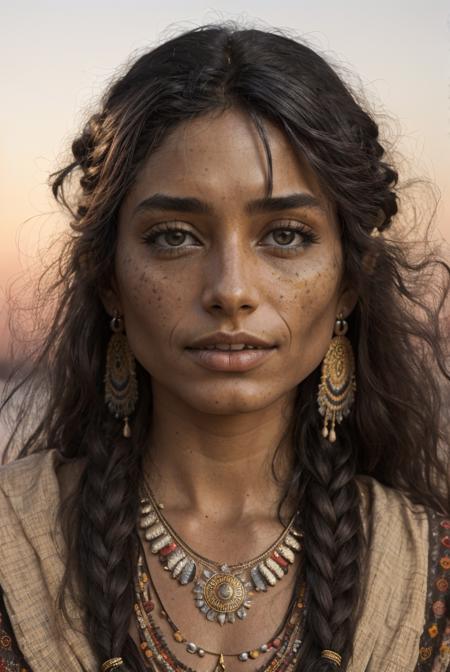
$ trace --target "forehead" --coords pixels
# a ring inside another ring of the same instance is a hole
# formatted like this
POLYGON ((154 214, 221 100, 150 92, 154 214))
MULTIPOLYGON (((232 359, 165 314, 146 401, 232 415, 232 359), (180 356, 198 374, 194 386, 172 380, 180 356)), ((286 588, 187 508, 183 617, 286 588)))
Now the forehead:
MULTIPOLYGON (((158 149, 145 160, 130 191, 125 200, 124 207, 131 206, 150 194, 159 192, 196 197, 212 203, 217 207, 239 207, 249 200, 263 197, 267 192, 268 164, 263 143, 250 116, 237 107, 194 118, 178 125, 164 139, 158 149)), ((296 192, 306 192, 320 198, 325 211, 332 213, 332 207, 321 190, 318 179, 306 161, 294 151, 286 135, 274 124, 266 120, 263 123, 272 156, 273 182, 273 194, 279 196, 296 192)))

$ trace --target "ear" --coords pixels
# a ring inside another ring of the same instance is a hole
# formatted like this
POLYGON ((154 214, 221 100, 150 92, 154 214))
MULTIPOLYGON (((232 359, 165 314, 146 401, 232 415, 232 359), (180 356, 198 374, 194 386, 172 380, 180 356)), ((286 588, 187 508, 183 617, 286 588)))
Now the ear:
POLYGON ((355 307, 357 303, 358 299, 358 293, 352 287, 346 286, 342 292, 339 299, 337 308, 339 313, 337 314, 342 313, 345 320, 351 314, 355 307))
POLYGON ((104 286, 99 289, 99 295, 102 303, 108 315, 113 316, 116 311, 121 315, 123 315, 122 305, 115 277, 112 277, 109 286, 104 286))

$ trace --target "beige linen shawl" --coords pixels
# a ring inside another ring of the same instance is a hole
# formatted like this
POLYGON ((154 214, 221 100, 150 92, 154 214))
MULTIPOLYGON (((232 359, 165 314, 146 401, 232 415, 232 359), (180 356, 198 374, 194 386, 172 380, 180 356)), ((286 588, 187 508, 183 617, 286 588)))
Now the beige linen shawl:
MULTIPOLYGON (((0 468, 0 585, 18 644, 33 672, 98 672, 95 657, 83 633, 83 616, 73 602, 69 602, 69 612, 76 627, 60 626, 55 602, 64 567, 64 546, 60 529, 56 528, 56 514, 60 496, 56 471, 58 456, 55 449, 44 453, 35 454, 0 468)), ((363 496, 363 515, 366 533, 369 537, 368 586, 362 615, 356 633, 354 658, 347 672, 413 672, 418 658, 420 637, 424 627, 428 564, 428 517, 422 506, 412 506, 403 495, 367 476, 358 476, 358 484, 363 496)))

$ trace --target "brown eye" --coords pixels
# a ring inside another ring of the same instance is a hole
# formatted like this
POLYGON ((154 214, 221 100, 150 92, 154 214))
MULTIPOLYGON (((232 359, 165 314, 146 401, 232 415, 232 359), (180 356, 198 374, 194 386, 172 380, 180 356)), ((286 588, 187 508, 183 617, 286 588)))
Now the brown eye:
POLYGON ((273 250, 276 254, 287 255, 297 254, 314 244, 320 242, 319 236, 311 229, 300 222, 296 221, 288 221, 286 225, 273 228, 264 238, 265 242, 261 244, 273 250))
POLYGON ((284 229, 279 229, 272 232, 272 235, 277 244, 284 245, 288 245, 292 243, 295 239, 297 232, 292 230, 284 229))
POLYGON ((160 235, 164 236, 166 242, 171 246, 178 246, 182 244, 185 240, 186 236, 186 232, 179 230, 175 230, 171 231, 168 231, 160 235))

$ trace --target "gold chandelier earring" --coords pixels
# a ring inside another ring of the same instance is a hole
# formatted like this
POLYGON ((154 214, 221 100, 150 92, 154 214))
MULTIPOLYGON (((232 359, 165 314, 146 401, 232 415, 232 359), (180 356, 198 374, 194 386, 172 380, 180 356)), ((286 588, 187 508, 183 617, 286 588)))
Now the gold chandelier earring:
POLYGON ((106 368, 104 381, 105 387, 105 401, 109 410, 117 419, 122 418, 124 422, 122 435, 127 438, 131 437, 131 431, 129 423, 129 416, 134 412, 138 396, 138 392, 134 356, 129 346, 124 330, 123 319, 116 310, 110 323, 110 327, 113 333, 108 344, 106 360, 106 368))
POLYGON ((350 341, 345 335, 348 329, 348 323, 343 317, 343 313, 339 313, 335 323, 334 334, 325 357, 322 363, 321 381, 317 398, 319 406, 319 413, 323 416, 324 420, 322 431, 322 435, 332 443, 336 440, 335 424, 341 422, 350 412, 356 390, 355 373, 355 364, 353 352, 350 341))

